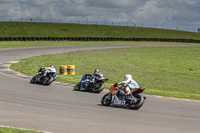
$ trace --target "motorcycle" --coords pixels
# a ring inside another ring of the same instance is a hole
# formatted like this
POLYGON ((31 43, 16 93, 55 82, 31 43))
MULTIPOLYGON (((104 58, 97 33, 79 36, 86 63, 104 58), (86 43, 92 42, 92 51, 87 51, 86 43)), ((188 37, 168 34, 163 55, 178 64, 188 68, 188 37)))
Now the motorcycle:
POLYGON ((144 102, 145 98, 146 100, 146 95, 142 94, 139 93, 141 93, 146 89, 142 87, 138 88, 135 88, 130 90, 132 95, 133 96, 129 95, 125 95, 125 92, 123 86, 119 86, 114 84, 114 85, 111 86, 109 90, 110 92, 104 95, 101 100, 101 104, 104 106, 108 106, 112 104, 113 105, 124 105, 130 108, 131 109, 137 110, 143 106, 144 102))
POLYGON ((104 82, 105 82, 109 79, 105 78, 94 78, 92 74, 85 74, 81 79, 81 81, 74 86, 74 90, 77 91, 91 91, 95 93, 100 93, 104 88, 104 82))
POLYGON ((37 72, 36 76, 33 77, 30 81, 30 83, 39 83, 45 85, 49 85, 54 81, 56 80, 56 75, 58 75, 54 72, 50 72, 46 70, 49 70, 46 68, 42 68, 44 71, 41 72, 39 69, 38 74, 37 72))

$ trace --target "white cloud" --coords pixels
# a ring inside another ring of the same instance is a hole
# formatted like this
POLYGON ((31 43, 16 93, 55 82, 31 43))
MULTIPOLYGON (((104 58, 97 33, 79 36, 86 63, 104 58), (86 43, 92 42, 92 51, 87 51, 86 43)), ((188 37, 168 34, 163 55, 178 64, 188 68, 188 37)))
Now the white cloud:
POLYGON ((60 19, 64 22, 69 22, 69 20, 78 21, 84 21, 88 18, 89 20, 94 22, 99 21, 105 21, 109 23, 113 22, 120 23, 127 23, 149 24, 154 24, 167 25, 171 24, 176 25, 190 25, 199 24, 200 20, 199 16, 200 12, 199 4, 200 6, 200 1, 196 0, 0 0, 0 6, 1 4, 0 13, 0 21, 10 20, 10 16, 14 20, 18 20, 22 18, 27 19, 33 18, 34 20, 42 18, 47 20, 51 19, 59 21, 60 19))
POLYGON ((131 7, 137 4, 137 2, 138 4, 140 0, 85 0, 85 4, 86 2, 88 6, 102 7, 105 8, 124 8, 131 7))
POLYGON ((196 5, 194 4, 198 1, 196 0, 177 0, 181 3, 186 3, 190 5, 196 5))
POLYGON ((147 2, 142 6, 134 10, 133 11, 132 13, 134 17, 134 21, 136 22, 149 24, 153 23, 154 24, 163 24, 167 22, 171 21, 173 15, 176 15, 176 11, 174 10, 169 9, 171 8, 165 8, 160 6, 158 1, 149 1, 147 2))

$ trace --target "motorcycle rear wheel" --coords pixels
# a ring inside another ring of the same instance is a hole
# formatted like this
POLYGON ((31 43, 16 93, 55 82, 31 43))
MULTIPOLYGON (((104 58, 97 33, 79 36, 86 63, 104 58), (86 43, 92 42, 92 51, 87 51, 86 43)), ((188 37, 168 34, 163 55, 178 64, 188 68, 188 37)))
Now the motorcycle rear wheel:
POLYGON ((54 80, 52 76, 47 77, 50 79, 45 82, 42 82, 42 84, 46 85, 50 85, 53 81, 54 80))
POLYGON ((133 96, 136 98, 136 101, 137 99, 136 103, 130 104, 128 106, 130 109, 137 110, 143 106, 144 102, 144 97, 143 96, 138 94, 138 95, 133 96))
POLYGON ((102 97, 101 102, 101 104, 104 106, 109 106, 111 103, 112 98, 112 94, 110 94, 110 92, 106 94, 102 97))

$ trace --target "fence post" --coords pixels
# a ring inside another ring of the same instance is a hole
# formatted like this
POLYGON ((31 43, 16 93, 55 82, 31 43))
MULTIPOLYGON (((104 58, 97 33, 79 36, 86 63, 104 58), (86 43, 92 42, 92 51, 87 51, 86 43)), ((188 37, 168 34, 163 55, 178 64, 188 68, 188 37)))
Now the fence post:
POLYGON ((88 17, 86 20, 86 24, 88 24, 88 17))

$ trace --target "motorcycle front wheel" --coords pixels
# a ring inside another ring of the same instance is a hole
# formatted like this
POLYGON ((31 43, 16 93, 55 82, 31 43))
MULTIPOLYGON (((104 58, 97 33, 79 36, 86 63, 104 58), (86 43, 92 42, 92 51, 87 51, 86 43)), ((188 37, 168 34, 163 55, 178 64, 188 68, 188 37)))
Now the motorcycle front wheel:
POLYGON ((104 106, 109 106, 111 103, 112 98, 112 94, 110 92, 106 94, 102 97, 101 102, 101 104, 104 106))
POLYGON ((35 80, 36 76, 34 76, 30 81, 30 83, 34 84, 35 82, 35 80))
POLYGON ((81 86, 81 82, 77 83, 74 87, 74 91, 79 91, 81 86))

